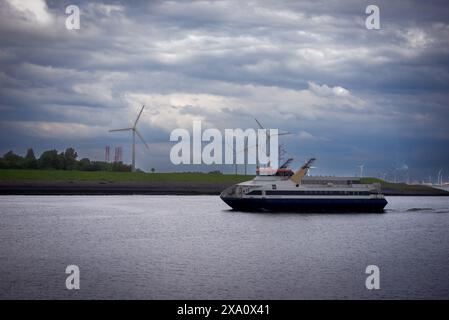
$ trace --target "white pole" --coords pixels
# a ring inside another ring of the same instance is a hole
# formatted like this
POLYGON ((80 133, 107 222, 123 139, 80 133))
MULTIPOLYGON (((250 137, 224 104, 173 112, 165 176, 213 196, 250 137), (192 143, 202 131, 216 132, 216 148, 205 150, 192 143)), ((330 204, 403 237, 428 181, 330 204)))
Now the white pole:
MULTIPOLYGON (((269 129, 264 129, 266 133, 266 135, 268 142, 267 140, 266 145, 267 151, 264 153, 271 152, 270 149, 271 151, 270 146, 270 133, 269 129)), ((268 161, 267 167, 270 168, 271 163, 268 161)), ((271 153, 270 154, 269 160, 270 160, 271 157, 271 153)))
POLYGON ((257 141, 256 142, 256 175, 259 175, 259 167, 258 152, 258 147, 259 149, 258 143, 258 139, 256 136, 257 141))
POLYGON ((133 138, 132 151, 132 172, 136 171, 135 170, 135 130, 132 130, 133 134, 133 138))
POLYGON ((237 156, 236 147, 233 147, 234 159, 235 174, 236 176, 238 171, 237 164, 237 156))
POLYGON ((244 174, 246 177, 247 173, 247 166, 248 150, 248 143, 247 136, 245 136, 244 139, 244 174))

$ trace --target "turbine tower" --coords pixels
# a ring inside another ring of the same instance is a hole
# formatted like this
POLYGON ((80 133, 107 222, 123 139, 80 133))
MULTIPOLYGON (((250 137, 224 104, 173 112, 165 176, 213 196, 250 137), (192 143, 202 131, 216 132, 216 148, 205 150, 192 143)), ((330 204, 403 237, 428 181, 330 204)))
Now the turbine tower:
POLYGON ((306 176, 310 176, 312 169, 316 169, 319 167, 314 166, 310 166, 308 171, 307 172, 306 176))
MULTIPOLYGON (((237 152, 234 146, 233 149, 232 149, 235 154, 236 159, 238 157, 236 156, 242 152, 244 152, 244 175, 247 175, 248 154, 249 150, 250 149, 256 147, 256 145, 249 146, 248 143, 248 139, 246 135, 245 137, 244 144, 244 148, 241 150, 237 152)), ((236 175, 237 173, 237 164, 236 166, 236 175)), ((230 147, 229 144, 228 146, 230 147)), ((257 153, 256 156, 257 158, 257 153)))
POLYGON ((360 168, 360 178, 363 178, 363 174, 364 164, 363 164, 356 166, 360 168))
POLYGON ((132 164, 131 168, 133 173, 135 170, 135 146, 136 134, 140 139, 147 149, 149 149, 149 147, 137 129, 136 126, 145 106, 143 105, 134 123, 133 127, 118 129, 109 130, 109 132, 128 131, 132 131, 132 164))
POLYGON ((442 177, 442 173, 443 169, 440 169, 438 173, 437 184, 441 186, 442 184, 442 179, 443 181, 442 177))

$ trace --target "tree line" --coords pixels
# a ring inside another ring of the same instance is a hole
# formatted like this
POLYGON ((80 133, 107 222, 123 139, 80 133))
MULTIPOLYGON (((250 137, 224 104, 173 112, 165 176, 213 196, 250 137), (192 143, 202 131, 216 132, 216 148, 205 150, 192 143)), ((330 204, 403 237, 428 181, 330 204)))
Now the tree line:
POLYGON ((83 158, 77 161, 78 155, 74 148, 69 147, 63 152, 58 153, 58 150, 50 150, 44 151, 37 159, 32 148, 29 148, 24 156, 17 155, 13 151, 9 151, 0 158, 0 169, 40 169, 69 170, 92 171, 110 171, 131 172, 131 165, 127 165, 122 162, 113 162, 111 163, 103 161, 92 161, 87 158, 83 158))

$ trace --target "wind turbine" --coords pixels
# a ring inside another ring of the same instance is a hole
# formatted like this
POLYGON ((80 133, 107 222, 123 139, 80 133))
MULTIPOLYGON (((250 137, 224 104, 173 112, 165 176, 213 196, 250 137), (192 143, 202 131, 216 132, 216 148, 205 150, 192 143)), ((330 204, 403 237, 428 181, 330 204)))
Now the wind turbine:
POLYGON ((440 169, 438 173, 437 184, 442 185, 442 173, 443 169, 440 169))
POLYGON ((310 176, 311 172, 312 169, 316 169, 319 167, 314 166, 310 166, 308 171, 307 172, 307 176, 310 176))
POLYGON ((363 178, 363 174, 364 164, 363 164, 356 166, 360 168, 360 178, 363 178))
POLYGON ((149 147, 137 129, 136 126, 145 106, 143 105, 134 123, 133 127, 118 129, 109 130, 109 132, 128 131, 132 131, 132 141, 133 139, 132 148, 132 166, 131 166, 133 173, 135 170, 135 146, 136 134, 140 139, 147 149, 149 149, 149 147))
MULTIPOLYGON (((258 155, 259 142, 257 140, 256 145, 256 156, 257 162, 256 160, 257 165, 255 166, 257 166, 256 170, 258 171, 259 168, 258 155)), ((292 134, 289 132, 280 132, 274 135, 275 136, 279 136, 292 134)), ((268 129, 267 132, 268 147, 269 149, 270 137, 271 137, 270 132, 268 129)), ((265 129, 259 121, 255 118, 254 118, 256 122, 259 126, 261 129, 265 129)), ((268 161, 268 166, 269 168, 270 164, 268 161)))

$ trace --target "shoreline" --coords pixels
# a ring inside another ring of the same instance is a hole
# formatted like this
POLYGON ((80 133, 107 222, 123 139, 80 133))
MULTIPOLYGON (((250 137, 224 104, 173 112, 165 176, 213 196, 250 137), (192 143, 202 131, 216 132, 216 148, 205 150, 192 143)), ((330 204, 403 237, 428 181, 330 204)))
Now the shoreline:
MULTIPOLYGON (((218 195, 226 188, 233 185, 233 182, 208 182, 198 181, 194 182, 186 181, 132 181, 128 182, 122 181, 118 182, 106 181, 0 181, 0 195, 218 195)), ((410 190, 397 188, 393 189, 386 187, 382 187, 382 193, 386 196, 449 196, 449 192, 433 188, 426 187, 410 190)))
POLYGON ((117 182, 95 181, 24 181, 17 182, 15 181, 7 181, 9 182, 0 181, 0 195, 218 195, 223 190, 233 184, 225 183, 192 182, 176 181, 162 181, 140 182, 117 182))

